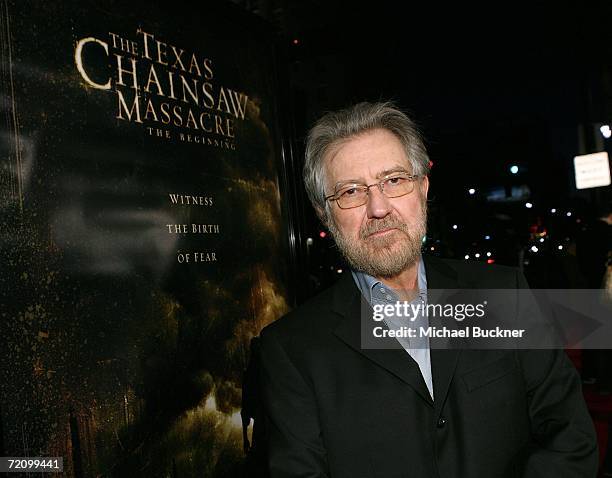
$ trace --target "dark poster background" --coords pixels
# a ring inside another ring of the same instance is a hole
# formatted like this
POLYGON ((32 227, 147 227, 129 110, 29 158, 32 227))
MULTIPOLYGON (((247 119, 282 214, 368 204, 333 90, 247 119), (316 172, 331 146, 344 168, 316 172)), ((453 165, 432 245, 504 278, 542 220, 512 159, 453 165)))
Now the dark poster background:
POLYGON ((177 2, 152 3, 100 1, 43 2, 2 0, 1 5, 1 109, 0 344, 0 380, 1 456, 64 456, 65 476, 236 476, 242 459, 240 387, 251 337, 288 309, 286 244, 278 183, 282 152, 278 122, 279 99, 272 37, 253 19, 232 8, 206 2, 187 8, 177 2))

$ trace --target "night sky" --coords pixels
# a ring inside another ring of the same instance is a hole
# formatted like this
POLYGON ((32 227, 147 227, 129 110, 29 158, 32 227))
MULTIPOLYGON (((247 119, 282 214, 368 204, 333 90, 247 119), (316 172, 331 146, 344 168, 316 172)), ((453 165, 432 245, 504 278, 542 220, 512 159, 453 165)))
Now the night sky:
POLYGON ((291 72, 297 135, 301 135, 321 112, 362 100, 392 99, 411 112, 425 132, 432 158, 455 178, 492 177, 508 162, 522 162, 541 175, 543 163, 556 163, 559 171, 566 169, 577 149, 577 126, 582 122, 605 122, 609 115, 610 97, 605 97, 605 71, 609 75, 612 62, 610 29, 611 3, 562 5, 537 2, 521 7, 514 3, 510 7, 485 9, 436 3, 428 5, 398 2, 375 2, 368 5, 313 2, 291 11, 295 17, 295 27, 288 26, 288 35, 300 42, 291 49, 291 72))

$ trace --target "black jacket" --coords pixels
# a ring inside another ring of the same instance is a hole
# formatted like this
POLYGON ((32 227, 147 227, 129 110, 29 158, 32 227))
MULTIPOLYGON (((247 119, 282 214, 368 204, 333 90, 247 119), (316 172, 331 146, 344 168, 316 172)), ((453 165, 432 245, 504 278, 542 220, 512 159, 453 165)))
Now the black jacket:
MULTIPOLYGON (((348 273, 334 286, 264 329, 261 336, 261 378, 264 406, 268 420, 270 473, 272 477, 393 478, 397 477, 482 478, 513 477, 595 478, 597 471, 597 449, 594 429, 583 400, 578 374, 562 350, 431 350, 435 402, 431 400, 417 365, 404 350, 363 350, 360 345, 360 308, 364 299, 348 273)), ((512 288, 527 287, 523 277, 516 269, 425 257, 425 264, 429 289, 472 288, 512 288)))

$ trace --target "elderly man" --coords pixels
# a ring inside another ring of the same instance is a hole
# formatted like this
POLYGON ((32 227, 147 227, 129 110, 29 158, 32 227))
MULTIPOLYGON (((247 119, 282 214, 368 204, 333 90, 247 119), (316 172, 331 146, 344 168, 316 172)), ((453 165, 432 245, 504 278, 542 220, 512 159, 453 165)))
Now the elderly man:
POLYGON ((583 400, 578 375, 561 350, 483 350, 437 349, 397 338, 398 347, 387 349, 362 347, 362 311, 400 299, 427 302, 428 290, 473 288, 514 289, 527 286, 521 274, 514 269, 421 256, 421 242, 425 234, 429 162, 425 147, 410 118, 388 103, 363 103, 322 117, 308 134, 304 172, 305 186, 314 207, 352 269, 337 284, 263 330, 261 337, 261 381, 269 434, 269 466, 272 477, 392 478, 397 477, 483 478, 506 477, 596 477, 597 449, 592 425, 583 400))

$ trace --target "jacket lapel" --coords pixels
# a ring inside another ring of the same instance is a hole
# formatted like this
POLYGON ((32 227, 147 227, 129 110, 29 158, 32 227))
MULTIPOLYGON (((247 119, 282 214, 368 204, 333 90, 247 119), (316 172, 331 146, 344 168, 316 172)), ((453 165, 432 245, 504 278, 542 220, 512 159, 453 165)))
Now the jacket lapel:
MULTIPOLYGON (((435 409, 437 415, 439 415, 447 396, 461 350, 453 347, 446 339, 431 339, 430 344, 430 353, 432 369, 435 409)), ((428 303, 434 302, 445 303, 453 289, 459 289, 460 285, 456 271, 444 261, 434 257, 424 256, 428 288, 428 303)), ((454 320, 450 323, 444 323, 434 319, 431 325, 440 327, 444 325, 452 327, 454 320)))
POLYGON ((413 388, 424 401, 433 406, 432 400, 417 364, 403 349, 395 338, 377 339, 377 343, 380 348, 375 349, 362 347, 362 334, 372 334, 372 329, 381 324, 372 320, 373 310, 360 293, 351 275, 347 273, 335 287, 332 307, 335 312, 343 317, 335 329, 334 334, 352 348, 370 360, 394 375, 413 388), (359 318, 364 314, 364 319, 359 318))
MULTIPOLYGON (((362 343, 362 334, 371 334, 373 327, 380 324, 371 319, 373 311, 355 284, 351 274, 346 274, 337 284, 334 289, 332 307, 333 311, 342 317, 334 331, 335 335, 356 351, 394 375, 413 388, 420 397, 430 405, 435 407, 435 412, 439 414, 446 399, 461 350, 451 348, 441 340, 431 338, 430 349, 435 402, 431 399, 417 363, 406 353, 394 338, 380 339, 380 348, 363 348, 362 343), (360 320, 361 314, 366 314, 364 320, 360 320)), ((429 302, 438 301, 444 303, 445 290, 460 288, 457 272, 444 261, 433 257, 423 256, 427 277, 429 302)), ((441 326, 441 323, 432 323, 431 325, 441 326)))

